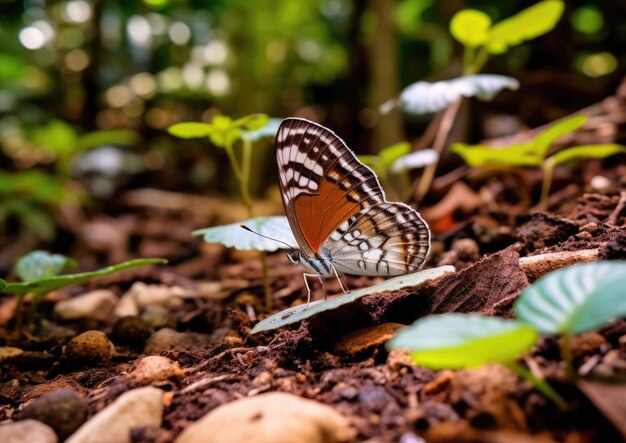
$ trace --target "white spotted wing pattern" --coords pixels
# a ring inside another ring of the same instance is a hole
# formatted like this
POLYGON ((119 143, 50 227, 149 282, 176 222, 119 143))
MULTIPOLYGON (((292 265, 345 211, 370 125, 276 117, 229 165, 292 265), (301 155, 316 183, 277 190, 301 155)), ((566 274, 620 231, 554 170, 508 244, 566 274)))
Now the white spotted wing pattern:
POLYGON ((427 258, 430 245, 430 232, 428 226, 416 211, 405 204, 386 201, 384 192, 372 170, 361 163, 343 141, 329 129, 308 120, 289 117, 282 122, 277 134, 276 149, 282 199, 291 228, 301 249, 287 252, 292 263, 301 262, 316 273, 309 276, 338 276, 337 271, 355 275, 376 276, 395 276, 417 271, 427 258))

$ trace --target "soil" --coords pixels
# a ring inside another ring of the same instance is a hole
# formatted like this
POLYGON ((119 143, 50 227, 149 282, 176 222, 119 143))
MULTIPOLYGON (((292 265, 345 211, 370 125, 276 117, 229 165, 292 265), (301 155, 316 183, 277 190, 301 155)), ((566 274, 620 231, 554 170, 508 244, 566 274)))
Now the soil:
MULTIPOLYGON (((284 391, 330 405, 347 418, 355 431, 354 442, 599 442, 622 441, 625 435, 618 411, 624 411, 625 396, 607 396, 604 379, 626 377, 626 321, 616 321, 600 331, 579 337, 573 342, 576 366, 586 379, 579 386, 558 382, 563 373, 558 341, 546 336, 523 362, 534 372, 547 377, 572 406, 563 412, 525 383, 497 365, 462 371, 435 371, 413 366, 403 353, 387 353, 383 343, 403 326, 431 313, 468 312, 510 317, 513 301, 532 280, 520 264, 520 257, 567 251, 597 250, 600 259, 626 259, 626 210, 614 213, 621 196, 589 193, 567 203, 568 212, 538 212, 503 225, 500 215, 482 212, 457 227, 455 238, 436 237, 429 265, 454 264, 460 271, 420 290, 370 295, 362 300, 319 315, 299 325, 250 337, 249 331, 259 319, 304 300, 301 269, 293 267, 281 253, 268 257, 273 288, 273 305, 270 312, 263 307, 260 265, 254 255, 231 252, 186 236, 197 224, 169 209, 129 209, 124 216, 91 228, 118 232, 120 249, 100 250, 100 257, 122 259, 131 253, 129 244, 147 255, 163 255, 171 258, 171 267, 137 269, 46 296, 39 309, 45 320, 37 334, 17 334, 8 320, 15 304, 11 297, 0 298, 0 344, 24 350, 22 354, 0 361, 0 420, 18 419, 24 406, 44 394, 70 387, 87 400, 89 417, 138 384, 129 374, 143 355, 146 342, 152 340, 150 350, 180 364, 186 376, 180 380, 156 382, 156 386, 168 393, 163 425, 158 429, 134 428, 133 442, 170 442, 189 425, 223 403, 269 391, 284 391), (171 326, 183 334, 171 336, 169 346, 159 347, 140 323, 116 324, 114 315, 105 320, 61 321, 51 313, 55 303, 96 288, 111 289, 120 297, 137 281, 179 287, 189 293, 151 313, 161 315, 159 326, 171 326), (117 347, 113 357, 101 359, 97 367, 66 360, 62 347, 81 332, 93 329, 104 331, 117 347), (134 328, 130 339, 124 328, 134 328), (494 251, 493 242, 505 246, 494 251), (490 251, 483 257, 476 251, 490 251)), ((379 280, 347 277, 350 288, 367 286, 379 280)), ((80 262, 98 261, 93 245, 80 262)), ((326 286, 329 293, 340 292, 337 283, 330 280, 326 286)), ((315 288, 314 298, 322 298, 321 288, 315 288)))

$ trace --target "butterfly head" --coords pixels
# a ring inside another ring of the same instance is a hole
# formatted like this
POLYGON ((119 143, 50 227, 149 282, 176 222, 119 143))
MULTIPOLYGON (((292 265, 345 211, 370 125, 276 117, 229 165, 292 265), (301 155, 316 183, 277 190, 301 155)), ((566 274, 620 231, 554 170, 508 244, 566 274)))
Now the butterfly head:
POLYGON ((293 264, 297 264, 301 262, 301 251, 297 249, 286 250, 286 254, 288 258, 293 264))

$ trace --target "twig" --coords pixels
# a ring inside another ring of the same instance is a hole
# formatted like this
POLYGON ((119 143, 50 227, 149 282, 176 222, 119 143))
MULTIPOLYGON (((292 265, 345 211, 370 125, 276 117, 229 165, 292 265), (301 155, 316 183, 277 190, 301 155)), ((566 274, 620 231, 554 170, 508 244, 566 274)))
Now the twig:
POLYGON ((621 191, 619 200, 617 205, 606 221, 607 224, 616 225, 619 217, 621 213, 626 206, 626 191, 621 191))
POLYGON ((526 275, 529 281, 532 282, 544 275, 558 269, 581 262, 596 261, 598 254, 598 249, 587 249, 589 250, 570 251, 550 253, 527 257, 523 257, 519 259, 519 263, 520 267, 526 275))

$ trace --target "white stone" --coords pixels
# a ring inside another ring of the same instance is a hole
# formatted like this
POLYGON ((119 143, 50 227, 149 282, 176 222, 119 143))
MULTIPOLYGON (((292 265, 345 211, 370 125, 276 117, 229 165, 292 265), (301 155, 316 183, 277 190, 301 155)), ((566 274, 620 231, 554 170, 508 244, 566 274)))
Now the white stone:
POLYGON ((115 294, 109 290, 95 290, 60 302, 55 305, 54 310, 55 314, 60 318, 64 320, 73 320, 87 318, 87 319, 104 320, 109 318, 118 300, 115 294))
POLYGON ((163 391, 153 387, 144 387, 129 391, 123 394, 111 404, 102 410, 84 424, 66 440, 66 443, 131 443, 130 429, 137 427, 159 427, 162 421, 163 407, 163 391))
POLYGON ((30 419, 26 419, 18 422, 7 422, 0 424, 0 442, 5 443, 22 443, 26 442, 47 443, 58 443, 58 438, 54 431, 47 425, 38 421, 30 419))
POLYGON ((180 434, 174 443, 331 443, 345 441, 354 437, 354 433, 343 416, 329 406, 290 394, 278 392, 274 392, 238 400, 222 405, 211 411, 180 434))

